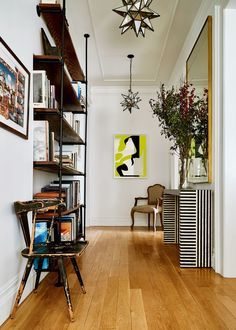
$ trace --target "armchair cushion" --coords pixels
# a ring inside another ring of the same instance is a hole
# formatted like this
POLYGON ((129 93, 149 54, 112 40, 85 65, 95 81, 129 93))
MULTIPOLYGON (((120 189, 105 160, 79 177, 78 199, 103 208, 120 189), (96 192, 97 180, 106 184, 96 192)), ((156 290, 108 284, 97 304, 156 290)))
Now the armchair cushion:
POLYGON ((157 212, 157 213, 162 211, 162 208, 160 206, 152 205, 137 205, 136 207, 135 205, 132 209, 133 212, 146 213, 150 213, 157 212))

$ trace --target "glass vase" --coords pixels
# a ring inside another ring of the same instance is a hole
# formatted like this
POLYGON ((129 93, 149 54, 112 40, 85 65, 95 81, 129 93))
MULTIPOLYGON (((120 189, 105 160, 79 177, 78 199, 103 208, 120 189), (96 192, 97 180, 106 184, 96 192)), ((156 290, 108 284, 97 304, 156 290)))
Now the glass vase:
POLYGON ((181 159, 180 157, 179 162, 179 189, 184 189, 188 187, 188 159, 185 158, 181 159))

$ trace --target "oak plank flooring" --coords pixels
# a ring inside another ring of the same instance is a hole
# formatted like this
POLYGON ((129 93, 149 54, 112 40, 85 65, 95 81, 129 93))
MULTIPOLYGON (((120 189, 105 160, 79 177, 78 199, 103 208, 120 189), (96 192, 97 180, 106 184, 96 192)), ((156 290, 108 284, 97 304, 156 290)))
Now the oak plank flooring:
POLYGON ((195 330, 236 329, 236 279, 224 279, 211 269, 184 269, 178 267, 178 248, 174 245, 163 245, 163 233, 159 231, 154 233, 146 228, 136 228, 132 231, 127 227, 91 228, 87 230, 87 237, 90 243, 84 254, 77 260, 83 277, 87 293, 83 295, 75 275, 69 262, 67 266, 68 277, 75 317, 75 322, 70 323, 63 288, 55 288, 56 274, 49 274, 41 283, 36 294, 32 293, 20 306, 13 321, 9 319, 0 328, 4 330, 12 329, 61 330, 135 330, 178 329, 195 330))

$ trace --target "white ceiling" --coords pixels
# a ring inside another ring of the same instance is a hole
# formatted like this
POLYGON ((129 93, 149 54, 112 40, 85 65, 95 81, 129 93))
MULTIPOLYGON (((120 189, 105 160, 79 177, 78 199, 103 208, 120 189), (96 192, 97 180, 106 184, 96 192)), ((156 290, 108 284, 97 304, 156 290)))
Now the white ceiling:
POLYGON ((132 67, 133 85, 160 85, 160 82, 168 82, 172 70, 193 21, 203 0, 154 0, 150 6, 151 9, 160 14, 160 17, 152 20, 154 32, 147 30, 145 38, 141 36, 137 37, 131 29, 122 35, 119 26, 122 20, 121 16, 111 10, 123 5, 122 0, 67 0, 67 10, 66 14, 70 25, 70 29, 82 66, 84 66, 84 49, 84 39, 80 36, 86 33, 90 33, 89 44, 89 84, 100 86, 107 85, 111 86, 126 85, 129 83, 129 67, 130 63, 127 54, 135 54, 132 67))

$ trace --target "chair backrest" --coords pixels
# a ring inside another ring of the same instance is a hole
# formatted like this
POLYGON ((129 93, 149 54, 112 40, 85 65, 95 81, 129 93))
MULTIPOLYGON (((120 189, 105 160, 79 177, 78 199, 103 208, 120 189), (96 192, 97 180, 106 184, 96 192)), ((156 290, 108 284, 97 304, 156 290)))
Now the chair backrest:
POLYGON ((150 186, 147 188, 148 200, 148 204, 151 205, 155 205, 157 201, 158 198, 163 197, 165 187, 163 185, 159 184, 155 184, 155 185, 150 186))
POLYGON ((26 243, 26 247, 29 247, 31 242, 31 237, 29 228, 29 224, 28 213, 31 212, 37 212, 38 210, 42 210, 46 209, 50 207, 57 207, 60 205, 64 205, 60 200, 56 199, 52 200, 40 200, 22 201, 24 202, 18 201, 14 202, 14 206, 16 214, 20 222, 24 237, 25 243, 26 243))

